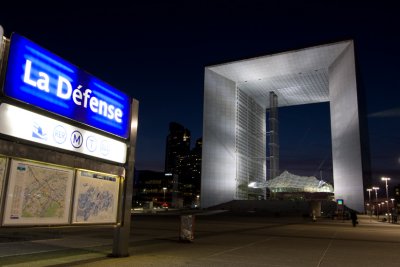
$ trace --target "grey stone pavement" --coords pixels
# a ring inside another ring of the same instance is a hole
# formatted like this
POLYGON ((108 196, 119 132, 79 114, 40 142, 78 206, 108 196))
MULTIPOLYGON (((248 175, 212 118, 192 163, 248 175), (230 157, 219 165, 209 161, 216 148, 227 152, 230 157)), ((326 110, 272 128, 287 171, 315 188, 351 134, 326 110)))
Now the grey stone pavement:
POLYGON ((93 266, 97 267, 110 266, 283 266, 400 266, 400 224, 383 223, 364 215, 359 216, 359 225, 352 227, 350 222, 319 218, 316 223, 307 218, 286 217, 282 218, 267 217, 255 214, 235 215, 227 213, 213 214, 195 214, 194 241, 189 243, 179 242, 180 216, 167 212, 162 215, 133 215, 129 251, 131 256, 122 258, 113 258, 108 256, 112 249, 112 228, 92 227, 86 229, 62 228, 41 229, 34 231, 30 229, 8 230, 0 229, 0 266, 93 266))

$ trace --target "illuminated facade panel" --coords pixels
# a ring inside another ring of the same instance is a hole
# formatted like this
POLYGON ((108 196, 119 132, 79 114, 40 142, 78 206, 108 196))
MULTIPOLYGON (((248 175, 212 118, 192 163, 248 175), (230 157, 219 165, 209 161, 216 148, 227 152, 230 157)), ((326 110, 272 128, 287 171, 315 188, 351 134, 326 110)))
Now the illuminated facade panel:
POLYGON ((363 182, 362 156, 361 149, 360 135, 359 116, 357 96, 357 90, 353 44, 350 44, 346 49, 329 68, 330 109, 331 115, 332 158, 335 195, 335 199, 344 199, 346 205, 358 210, 359 211, 363 210, 363 182))
POLYGON ((207 207, 233 200, 236 192, 236 157, 235 144, 236 138, 235 134, 236 126, 236 86, 234 82, 217 74, 210 70, 206 70, 206 74, 204 97, 203 139, 202 164, 201 203, 202 207, 207 207))
POLYGON ((248 184, 252 182, 261 182, 265 181, 266 173, 266 140, 265 136, 266 120, 266 114, 264 109, 253 99, 241 90, 237 88, 236 110, 237 114, 236 119, 236 144, 235 144, 237 163, 236 180, 236 191, 234 199, 238 200, 257 199, 261 199, 265 198, 265 189, 253 189, 248 187, 248 184))

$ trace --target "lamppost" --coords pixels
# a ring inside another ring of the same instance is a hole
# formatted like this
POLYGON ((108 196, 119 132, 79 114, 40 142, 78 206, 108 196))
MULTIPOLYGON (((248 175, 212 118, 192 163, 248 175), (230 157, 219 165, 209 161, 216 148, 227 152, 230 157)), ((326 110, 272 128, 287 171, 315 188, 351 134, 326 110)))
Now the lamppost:
POLYGON ((386 217, 387 213, 384 213, 384 207, 385 203, 383 200, 381 203, 382 211, 383 215, 385 215, 386 217))
POLYGON ((388 196, 388 181, 391 179, 388 177, 382 177, 381 180, 384 181, 385 181, 386 187, 386 195, 387 201, 389 199, 388 196))
POLYGON ((372 188, 367 188, 366 191, 368 191, 369 199, 369 201, 367 205, 368 209, 367 213, 369 211, 371 214, 371 194, 372 188))
POLYGON ((164 201, 163 201, 165 205, 165 195, 167 188, 165 187, 163 187, 164 195, 164 201))
POLYGON ((379 190, 379 187, 372 187, 373 190, 375 190, 376 201, 377 203, 377 190, 379 190))
POLYGON ((372 188, 369 188, 365 190, 368 191, 369 199, 369 204, 371 201, 371 192, 373 189, 372 188))
POLYGON ((392 205, 392 223, 397 223, 397 208, 395 208, 394 204, 394 200, 396 199, 392 198, 391 197, 392 205))
POLYGON ((389 205, 387 199, 385 202, 387 206, 387 212, 389 215, 389 205))
POLYGON ((380 208, 381 204, 379 203, 378 202, 377 216, 378 221, 379 220, 380 208))

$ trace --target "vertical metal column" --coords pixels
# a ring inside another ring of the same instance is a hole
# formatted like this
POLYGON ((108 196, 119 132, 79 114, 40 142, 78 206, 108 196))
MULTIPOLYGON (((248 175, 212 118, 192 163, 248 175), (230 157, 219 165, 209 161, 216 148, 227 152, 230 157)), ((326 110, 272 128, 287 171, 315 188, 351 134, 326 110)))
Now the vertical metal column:
POLYGON ((270 98, 269 121, 270 132, 269 137, 269 153, 270 167, 269 171, 270 171, 269 179, 272 179, 279 175, 279 132, 278 109, 278 97, 274 92, 270 92, 270 98))
POLYGON ((121 214, 121 225, 115 228, 114 233, 113 246, 113 250, 111 256, 116 257, 125 257, 129 256, 129 244, 131 221, 131 209, 132 203, 133 183, 134 169, 135 157, 136 141, 137 137, 138 115, 138 109, 139 103, 136 99, 132 99, 131 106, 130 141, 129 140, 128 154, 127 161, 124 167, 126 172, 125 175, 125 183, 123 187, 122 203, 121 214))

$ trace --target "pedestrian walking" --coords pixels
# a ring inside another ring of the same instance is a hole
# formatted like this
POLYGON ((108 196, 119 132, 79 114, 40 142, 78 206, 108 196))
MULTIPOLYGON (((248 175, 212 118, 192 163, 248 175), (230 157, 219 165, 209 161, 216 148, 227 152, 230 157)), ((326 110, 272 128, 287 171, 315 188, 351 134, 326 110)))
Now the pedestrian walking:
POLYGON ((357 215, 355 211, 351 211, 350 214, 351 219, 353 227, 357 226, 355 225, 358 224, 358 220, 357 215))

